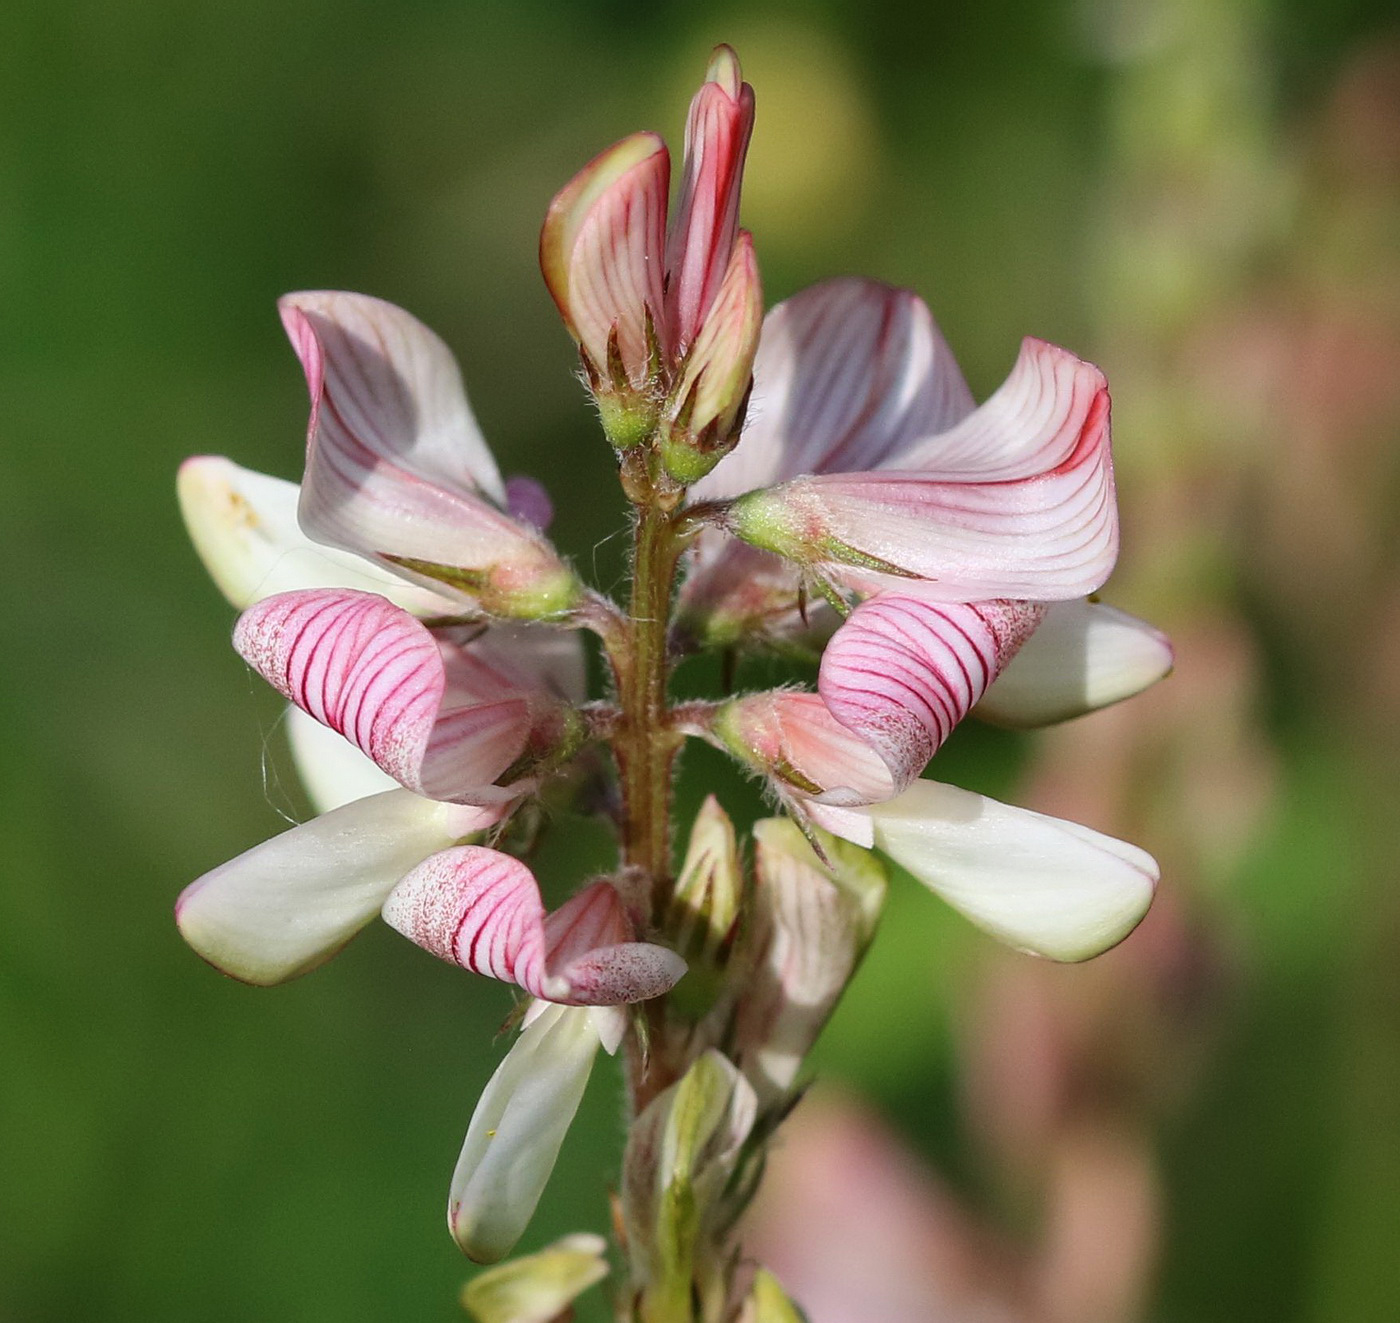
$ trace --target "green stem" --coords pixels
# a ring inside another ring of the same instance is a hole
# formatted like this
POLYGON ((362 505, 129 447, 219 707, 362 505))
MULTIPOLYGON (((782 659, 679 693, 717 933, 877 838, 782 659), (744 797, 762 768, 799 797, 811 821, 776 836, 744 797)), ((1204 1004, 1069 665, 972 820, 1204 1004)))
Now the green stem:
MULTIPOLYGON (((618 689, 619 718, 612 742, 623 795, 621 831, 622 863, 644 882, 632 899, 644 928, 657 924, 665 914, 671 891, 671 785, 674 760, 683 739, 673 728, 668 699, 669 670, 668 634, 674 577, 683 540, 675 534, 668 499, 634 473, 628 486, 635 513, 631 603, 625 632, 610 653, 618 689)), ((674 1071, 669 1059, 667 1000, 661 997, 646 1004, 647 1045, 632 1034, 629 1045, 630 1096, 634 1114, 671 1081, 674 1071)))

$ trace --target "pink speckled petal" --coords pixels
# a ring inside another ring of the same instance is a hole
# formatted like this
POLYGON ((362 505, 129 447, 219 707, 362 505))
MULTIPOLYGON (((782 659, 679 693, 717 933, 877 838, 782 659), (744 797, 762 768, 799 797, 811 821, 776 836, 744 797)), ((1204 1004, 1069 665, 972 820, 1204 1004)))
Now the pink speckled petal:
POLYGON ((324 724, 346 736, 386 772, 408 788, 433 799, 485 805, 519 797, 528 787, 501 788, 492 784, 521 755, 532 727, 532 700, 466 648, 439 639, 413 617, 377 595, 344 590, 312 590, 269 597, 244 613, 235 627, 234 644, 241 656, 284 696, 324 724))
POLYGON ((818 691, 835 719, 875 750, 888 768, 896 794, 913 780, 1018 650, 1040 620, 1045 609, 1033 603, 1002 601, 945 605, 890 591, 863 602, 833 636, 822 657, 818 691))
POLYGON ((618 901, 609 884, 600 882, 574 898, 553 915, 546 917, 538 886, 528 867, 507 854, 481 847, 459 846, 433 854, 397 885, 384 904, 383 916, 390 925, 426 950, 464 968, 521 986, 540 999, 572 1005, 612 1005, 644 1000, 669 990, 685 970, 684 962, 674 953, 653 944, 632 942, 618 901))

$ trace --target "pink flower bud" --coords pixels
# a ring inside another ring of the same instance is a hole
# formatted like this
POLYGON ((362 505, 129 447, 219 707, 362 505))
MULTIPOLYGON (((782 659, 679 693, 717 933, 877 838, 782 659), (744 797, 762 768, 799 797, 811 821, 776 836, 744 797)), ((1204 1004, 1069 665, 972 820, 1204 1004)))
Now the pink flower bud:
POLYGON ((727 272, 699 334, 690 349, 664 411, 661 446, 662 459, 671 477, 685 483, 695 482, 711 470, 736 444, 752 382, 752 370, 763 318, 762 294, 751 234, 744 231, 734 245, 727 272))
POLYGON ((738 60, 732 48, 722 44, 714 50, 705 82, 692 100, 687 122, 682 184, 666 247, 668 325, 672 336, 671 349, 679 358, 700 331, 726 277, 737 232, 743 166, 754 122, 754 90, 743 81, 738 60))
POLYGON ((656 134, 636 133, 607 149, 579 172, 554 199, 546 215, 540 238, 540 263, 548 287, 572 336, 579 345, 590 377, 608 391, 642 390, 653 375, 655 347, 664 336, 662 255, 670 168, 669 152, 656 134))

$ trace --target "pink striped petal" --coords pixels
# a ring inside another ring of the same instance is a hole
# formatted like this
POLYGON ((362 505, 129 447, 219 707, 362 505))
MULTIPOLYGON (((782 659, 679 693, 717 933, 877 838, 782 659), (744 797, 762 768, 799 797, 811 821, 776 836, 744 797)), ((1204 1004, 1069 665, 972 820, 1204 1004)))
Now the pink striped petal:
POLYGON ((643 387, 649 376, 648 320, 661 342, 665 342, 663 276, 664 234, 670 166, 668 149, 656 134, 637 133, 617 143, 584 167, 552 201, 540 235, 540 261, 544 278, 566 324, 600 378, 609 376, 609 339, 615 334, 622 368, 633 387, 643 387))
POLYGON ((470 833, 489 826, 494 816, 491 811, 432 802, 397 788, 349 803, 270 839, 207 874, 186 888, 176 904, 176 922, 184 938, 200 956, 229 976, 261 986, 283 982, 318 966, 345 945, 377 912, 398 880, 429 854, 470 833))
POLYGON ((523 753, 534 722, 531 699, 467 649, 438 639, 416 619, 377 595, 343 590, 313 590, 270 597, 243 614, 235 629, 234 646, 243 658, 289 700, 326 725, 344 735, 401 784, 430 798, 458 803, 491 804, 518 797, 525 787, 500 788, 492 784, 523 753))
POLYGON ((694 490, 703 499, 725 498, 804 474, 847 472, 874 468, 902 448, 951 427, 973 411, 973 399, 950 350, 923 301, 910 292, 860 278, 839 278, 818 284, 773 307, 765 319, 755 361, 753 393, 743 443, 694 490))
POLYGON ((800 796, 831 805, 859 805, 882 801, 897 792, 894 780, 883 759, 864 739, 838 722, 818 695, 783 690, 741 697, 726 704, 715 724, 716 734, 730 753, 800 796))
POLYGON ((1101 373, 1082 363, 1067 380, 1059 376, 1053 410, 1041 410, 1041 438, 983 454, 988 478, 960 480, 951 465, 931 474, 904 469, 806 477, 741 497, 728 512, 729 529, 752 544, 821 568, 837 580, 869 592, 872 582, 893 586, 900 577, 922 579, 921 595, 951 603, 1004 597, 1052 602, 1089 594, 1108 577, 1117 555, 1118 529, 1109 444, 1109 401, 1101 373), (1050 466, 1028 473, 1032 463, 1050 466))
POLYGON ((298 510, 302 529, 316 541, 371 557, 399 557, 482 571, 506 563, 520 573, 557 566, 557 556, 535 529, 504 514, 505 489, 467 404, 457 366, 445 344, 403 309, 367 296, 334 292, 307 292, 285 296, 280 302, 283 324, 304 368, 312 403, 306 471, 298 510))
POLYGON ((687 121, 682 181, 666 245, 667 301, 672 353, 679 358, 698 334, 723 281, 737 233, 742 175, 754 119, 754 90, 743 81, 738 61, 731 47, 716 47, 704 84, 692 100, 687 121))
POLYGON ((974 709, 974 715, 991 723, 1016 728, 1034 728, 1068 720, 1134 696, 1171 673, 1175 655, 1169 638, 1149 623, 1093 599, 1051 604, 1042 623, 974 709))
POLYGON ((392 927, 433 954, 469 970, 519 985, 541 1000, 573 1005, 613 1005, 645 1000, 668 991, 685 971, 684 961, 664 947, 630 941, 619 901, 600 892, 608 883, 598 883, 547 918, 536 881, 527 866, 508 855, 482 847, 459 846, 433 854, 397 885, 384 903, 383 916, 392 927))
POLYGON ((1045 610, 1034 603, 999 601, 964 604, 942 604, 888 591, 860 604, 832 638, 822 657, 818 691, 834 718, 878 753, 889 770, 895 794, 913 780, 1035 629, 1045 610))

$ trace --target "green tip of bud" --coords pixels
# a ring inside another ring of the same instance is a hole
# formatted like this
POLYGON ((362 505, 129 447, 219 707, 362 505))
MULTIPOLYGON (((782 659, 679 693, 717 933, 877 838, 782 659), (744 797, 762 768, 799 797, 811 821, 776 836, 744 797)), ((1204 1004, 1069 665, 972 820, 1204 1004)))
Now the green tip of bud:
POLYGON ((674 890, 668 929, 676 934, 678 949, 692 965, 715 962, 733 927, 738 914, 743 885, 736 834, 732 822, 713 794, 708 797, 694 820, 685 859, 674 890))
POLYGON ((761 1268, 756 1272, 751 1290, 739 1317, 742 1323, 806 1323, 805 1317, 785 1292, 774 1275, 766 1269, 761 1268))

